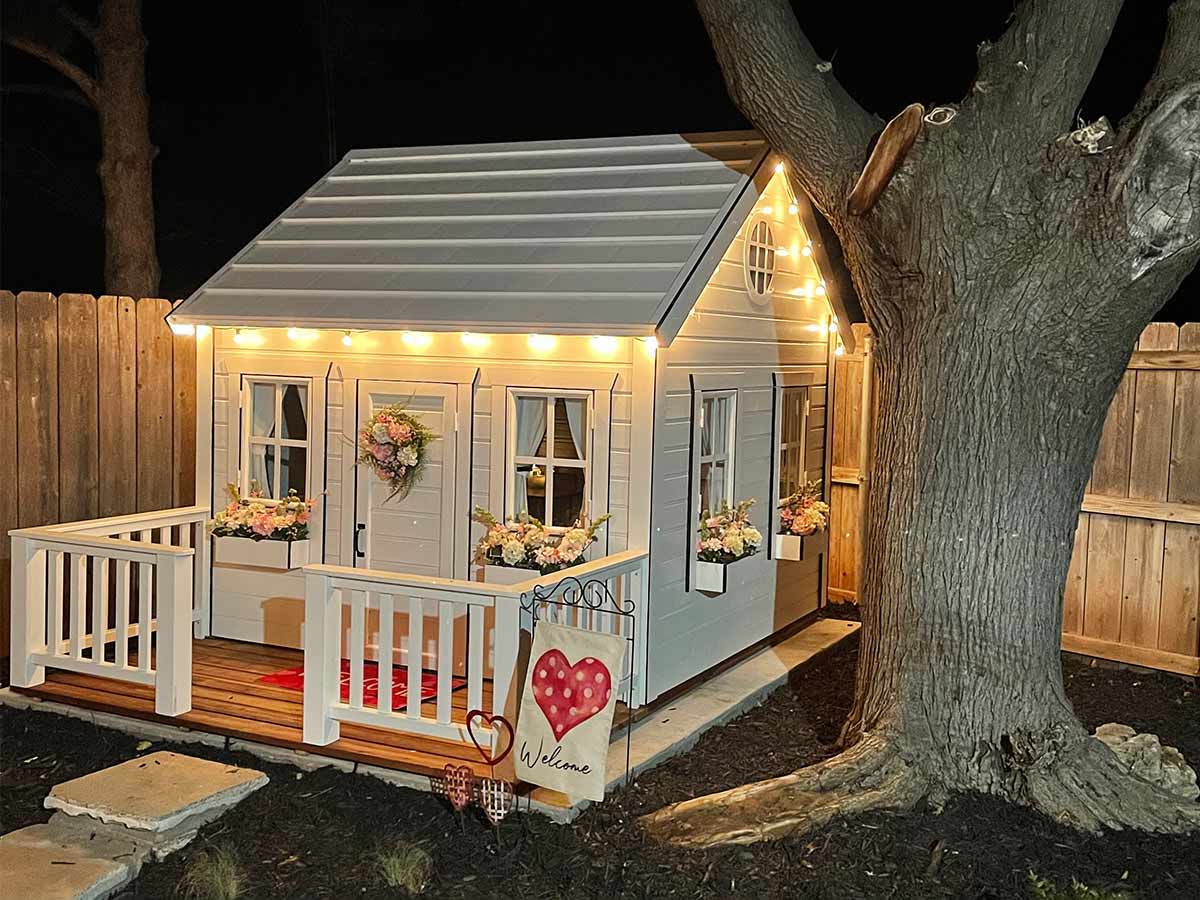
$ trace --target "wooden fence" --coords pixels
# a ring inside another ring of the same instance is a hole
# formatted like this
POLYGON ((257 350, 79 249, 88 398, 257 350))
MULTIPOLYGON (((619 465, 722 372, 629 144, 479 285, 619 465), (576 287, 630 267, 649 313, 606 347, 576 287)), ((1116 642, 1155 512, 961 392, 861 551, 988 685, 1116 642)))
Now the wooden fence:
POLYGON ((12 529, 190 505, 194 499, 195 465, 195 338, 174 334, 163 320, 172 305, 167 300, 87 295, 0 291, 0 538, 0 658, 9 655, 9 543, 7 532, 12 529))
MULTIPOLYGON (((1143 331, 1129 367, 1112 402, 1081 511, 1064 600, 1063 647, 1074 652, 1191 675, 1200 674, 1200 324, 1152 323, 1143 331)), ((856 598, 860 546, 860 453, 867 450, 861 438, 864 359, 861 352, 840 358, 835 367, 829 596, 849 601, 856 598)))

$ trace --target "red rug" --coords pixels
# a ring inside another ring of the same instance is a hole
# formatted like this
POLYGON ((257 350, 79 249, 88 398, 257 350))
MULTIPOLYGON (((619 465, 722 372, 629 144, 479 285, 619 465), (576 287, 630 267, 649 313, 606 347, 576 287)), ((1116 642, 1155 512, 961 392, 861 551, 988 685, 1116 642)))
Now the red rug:
MULTIPOLYGON (((287 689, 303 692, 304 672, 303 665, 262 676, 258 682, 276 685, 287 689)), ((363 703, 365 707, 376 708, 378 699, 378 664, 374 661, 363 661, 363 703)), ((406 666, 397 665, 393 667, 392 711, 402 711, 407 707, 408 691, 408 675, 406 666)), ((437 674, 429 671, 421 671, 421 702, 429 702, 437 697, 437 674)), ((348 703, 350 690, 350 672, 348 659, 341 659, 340 700, 348 703)), ((456 690, 467 684, 465 679, 456 677, 451 679, 451 691, 456 690)))

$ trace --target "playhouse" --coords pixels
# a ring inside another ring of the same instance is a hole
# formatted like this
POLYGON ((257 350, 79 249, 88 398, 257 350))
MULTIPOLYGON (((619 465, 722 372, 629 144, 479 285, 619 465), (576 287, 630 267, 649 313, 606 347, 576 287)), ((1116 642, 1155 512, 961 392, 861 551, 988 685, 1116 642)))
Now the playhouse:
MULTIPOLYGON (((49 601, 39 608, 53 639, 14 658, 14 685, 38 685, 49 667, 105 676, 152 697, 156 715, 194 717, 193 682, 210 676, 247 698, 271 691, 244 674, 304 657, 303 734, 294 726, 298 709, 272 717, 225 707, 196 726, 269 742, 324 745, 330 753, 426 772, 454 751, 466 707, 508 708, 520 642, 522 594, 571 574, 603 581, 636 612, 627 625, 593 614, 575 620, 581 627, 635 629, 623 681, 632 707, 648 704, 810 615, 822 604, 828 553, 819 535, 805 541, 781 540, 778 501, 813 480, 829 485, 825 437, 831 363, 848 333, 811 209, 757 133, 741 132, 352 151, 171 314, 172 326, 197 332, 197 508, 28 530, 14 591, 57 599, 65 584, 80 602, 105 603, 92 622, 113 621, 114 655, 87 650, 110 640, 49 601), (609 517, 582 567, 493 584, 475 558, 477 507, 501 520, 528 511, 555 533, 583 518, 609 517), (227 483, 247 491, 253 481, 271 499, 315 497, 305 547, 212 547, 203 525, 224 504, 227 483), (420 480, 402 498, 357 459, 359 431, 378 410, 399 403, 434 435, 420 480), (754 498, 749 519, 764 538, 760 550, 723 566, 697 559, 703 512, 754 498), (348 698, 338 698, 338 660, 380 660, 378 686, 352 677, 348 698), (408 666, 407 700, 399 711, 371 700, 392 688, 389 659, 408 666)), ((23 627, 40 606, 22 602, 23 627)))

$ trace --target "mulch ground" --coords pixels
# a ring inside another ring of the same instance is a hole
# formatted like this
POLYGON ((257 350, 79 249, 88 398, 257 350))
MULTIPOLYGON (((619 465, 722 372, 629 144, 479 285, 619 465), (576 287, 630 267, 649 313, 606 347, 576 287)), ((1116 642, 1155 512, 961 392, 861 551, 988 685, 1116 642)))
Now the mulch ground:
MULTIPOLYGON (((754 710, 703 737, 692 751, 642 776, 636 784, 562 828, 534 814, 507 819, 499 836, 478 817, 460 818, 438 799, 368 778, 324 769, 311 774, 198 744, 172 748, 268 771, 271 783, 202 831, 197 841, 160 864, 149 865, 125 898, 174 897, 187 862, 206 848, 231 847, 250 879, 249 898, 395 897, 379 878, 373 852, 388 841, 419 841, 434 855, 436 875, 427 896, 552 898, 631 897, 996 898, 1029 897, 1029 872, 1067 886, 1075 878, 1095 888, 1120 889, 1154 900, 1200 897, 1200 836, 1183 838, 1127 833, 1088 837, 1026 810, 982 796, 955 797, 939 816, 922 809, 906 816, 866 815, 790 841, 701 852, 682 852, 646 844, 635 817, 677 800, 782 773, 827 757, 851 699, 857 647, 851 640, 805 670, 754 710)), ((52 784, 137 755, 135 738, 76 720, 39 713, 2 710, 0 719, 0 832, 49 818, 40 803, 52 784)), ((1192 763, 1200 761, 1200 693, 1194 683, 1168 676, 1102 668, 1068 658, 1065 663, 1068 692, 1088 727, 1120 720, 1180 748, 1192 763)))

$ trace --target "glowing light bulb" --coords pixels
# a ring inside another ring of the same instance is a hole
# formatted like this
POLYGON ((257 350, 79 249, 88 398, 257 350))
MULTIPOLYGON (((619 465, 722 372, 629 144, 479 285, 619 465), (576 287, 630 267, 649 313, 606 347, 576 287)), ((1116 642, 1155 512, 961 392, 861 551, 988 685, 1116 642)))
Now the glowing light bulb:
POLYGON ((658 346, 658 342, 656 337, 652 335, 640 338, 640 341, 644 349, 648 355, 652 356, 656 353, 658 346))
POLYGON ((816 296, 823 297, 826 295, 826 288, 823 283, 816 286, 815 291, 816 296))
POLYGON ((172 322, 170 325, 170 329, 174 334, 184 336, 190 336, 195 334, 196 330, 195 326, 190 324, 176 323, 172 322))
POLYGON ((839 343, 834 352, 836 356, 840 356, 844 355, 845 351, 844 346, 839 343))
POLYGON ((207 337, 211 332, 211 327, 207 325, 199 325, 196 332, 198 337, 207 337))
POLYGON ((481 349, 487 346, 490 342, 490 338, 486 335, 475 333, 463 333, 461 336, 461 341, 464 346, 473 349, 481 349))
POLYGON ((239 328, 235 330, 233 341, 240 346, 259 346, 262 342, 262 337, 255 331, 239 328))
POLYGON ((828 332, 831 334, 836 334, 838 331, 838 326, 836 318, 830 320, 828 327, 828 332))
POLYGON ((292 327, 287 330, 287 336, 291 341, 302 342, 315 340, 318 336, 318 332, 313 329, 304 329, 292 327))
POLYGON ((234 343, 240 345, 244 344, 247 339, 241 328, 235 330, 233 338, 234 343))
POLYGON ((811 242, 804 244, 801 250, 801 255, 807 257, 812 256, 812 247, 811 242))
POLYGON ((798 207, 796 203, 791 203, 788 207, 788 214, 795 215, 798 211, 798 207))
POLYGON ((353 338, 350 331, 348 330, 344 332, 340 342, 345 346, 348 347, 352 346, 353 342, 353 338))
POLYGON ((774 171, 777 173, 784 173, 784 163, 781 161, 776 164, 774 171))
POLYGON ((531 349, 540 352, 546 352, 552 350, 556 344, 556 340, 553 336, 541 334, 530 334, 528 337, 528 344, 531 349))
POLYGON ((593 350, 599 353, 608 354, 615 352, 618 347, 617 337, 597 335, 590 338, 590 343, 593 350))
POLYGON ((789 256, 789 250, 784 247, 777 247, 776 252, 777 256, 784 257, 789 256))
POLYGON ((760 209, 762 214, 767 215, 771 215, 774 209, 770 206, 765 206, 760 209))
POLYGON ((432 341, 431 334, 420 332, 406 331, 402 333, 401 338, 404 344, 410 348, 419 349, 428 347, 432 341))

